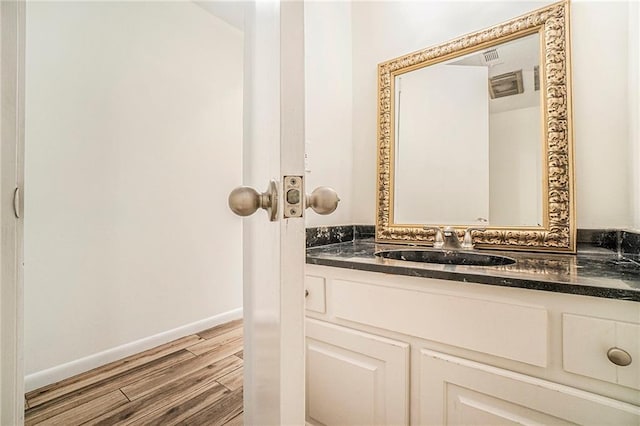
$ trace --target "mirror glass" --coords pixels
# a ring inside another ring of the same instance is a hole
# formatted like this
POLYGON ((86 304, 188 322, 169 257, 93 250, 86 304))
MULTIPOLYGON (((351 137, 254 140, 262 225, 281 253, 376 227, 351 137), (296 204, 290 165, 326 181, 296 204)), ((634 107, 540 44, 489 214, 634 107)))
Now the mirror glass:
POLYGON ((540 33, 532 34, 451 59, 396 75, 394 79, 394 121, 393 224, 433 224, 540 227, 543 222, 543 111, 541 107, 540 76, 540 33))

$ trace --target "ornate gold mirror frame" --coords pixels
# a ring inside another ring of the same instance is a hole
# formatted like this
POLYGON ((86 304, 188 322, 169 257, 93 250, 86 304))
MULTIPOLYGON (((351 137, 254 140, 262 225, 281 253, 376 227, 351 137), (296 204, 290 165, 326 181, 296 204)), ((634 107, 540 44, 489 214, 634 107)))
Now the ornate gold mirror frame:
MULTIPOLYGON (((473 236, 474 243, 481 248, 540 251, 575 252, 576 239, 573 176, 573 144, 572 140, 569 27, 569 1, 563 1, 532 12, 509 21, 462 37, 379 64, 378 69, 378 103, 377 200, 376 241, 389 243, 430 244, 434 242, 435 231, 423 229, 424 225, 395 224, 393 219, 394 157, 394 104, 395 76, 419 68, 437 63, 538 32, 541 42, 540 74, 542 95, 543 175, 542 195, 543 199, 543 227, 487 227, 485 232, 475 232, 473 236)), ((457 227, 458 234, 462 237, 463 227, 457 227)))

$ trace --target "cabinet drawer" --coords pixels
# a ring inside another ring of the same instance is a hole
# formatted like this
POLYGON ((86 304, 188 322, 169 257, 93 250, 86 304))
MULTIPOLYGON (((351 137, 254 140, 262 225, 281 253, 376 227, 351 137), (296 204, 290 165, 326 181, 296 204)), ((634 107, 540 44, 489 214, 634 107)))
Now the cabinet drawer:
POLYGON ((307 310, 322 313, 326 313, 325 288, 325 278, 311 275, 305 275, 305 287, 306 293, 305 306, 307 310))
POLYGON ((333 313, 336 317, 413 336, 543 367, 547 366, 548 342, 548 317, 546 309, 536 306, 527 306, 482 299, 385 287, 343 280, 333 280, 331 301, 333 313))
POLYGON ((640 389, 640 324, 629 323, 569 314, 563 314, 563 369, 569 372, 633 388, 640 389), (607 353, 611 348, 618 348, 623 350, 631 356, 631 363, 626 366, 618 366, 609 360, 607 353))

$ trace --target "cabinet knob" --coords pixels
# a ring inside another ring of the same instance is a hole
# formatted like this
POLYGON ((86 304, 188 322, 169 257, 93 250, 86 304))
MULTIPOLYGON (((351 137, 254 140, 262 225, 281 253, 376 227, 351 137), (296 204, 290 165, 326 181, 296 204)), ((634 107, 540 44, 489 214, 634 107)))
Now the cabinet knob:
POLYGON ((620 366, 627 366, 631 364, 632 358, 630 354, 624 350, 616 347, 608 349, 607 355, 608 359, 614 364, 620 366))
POLYGON ((309 296, 309 292, 306 288, 305 291, 305 298, 309 296))

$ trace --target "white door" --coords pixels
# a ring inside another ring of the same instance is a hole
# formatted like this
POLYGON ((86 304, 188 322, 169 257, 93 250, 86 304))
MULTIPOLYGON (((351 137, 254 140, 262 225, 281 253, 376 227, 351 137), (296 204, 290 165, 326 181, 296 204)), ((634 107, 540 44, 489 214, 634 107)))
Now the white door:
POLYGON ((5 425, 21 424, 24 415, 23 382, 22 315, 23 303, 22 299, 23 219, 19 218, 22 207, 20 192, 23 188, 24 118, 23 100, 24 96, 23 73, 24 51, 24 2, 4 2, 0 3, 0 61, 1 67, 0 92, 1 96, 0 153, 0 309, 0 424, 5 425))
MULTIPOLYGON (((304 327, 303 322, 304 218, 283 219, 279 208, 279 221, 271 222, 261 213, 247 219, 243 228, 244 251, 246 348, 245 357, 245 423, 250 424, 304 424, 304 327)), ((303 3, 268 1, 248 5, 246 30, 245 107, 244 184, 263 189, 272 178, 281 186, 283 176, 303 176, 304 104, 303 3)), ((24 52, 24 29, 21 19, 22 2, 1 2, 2 33, 2 156, 0 160, 2 179, 0 213, 2 217, 1 324, 2 329, 1 386, 1 424, 21 424, 23 413, 22 333, 21 264, 21 221, 13 216, 13 190, 22 184, 21 155, 22 109, 21 90, 24 73, 21 62, 24 52)), ((281 189, 279 199, 283 202, 281 189)))
MULTIPOLYGON (((304 5, 302 1, 280 3, 273 1, 251 3, 246 15, 245 47, 245 114, 243 166, 243 184, 261 191, 266 188, 270 180, 274 180, 279 190, 275 221, 271 221, 262 211, 244 220, 243 235, 245 347, 244 418, 245 424, 304 425, 304 280, 305 234, 303 217, 283 218, 283 190, 284 176, 303 177, 304 170, 304 5)), ((302 213, 302 196, 298 213, 302 213)), ((304 194, 303 187, 298 195, 304 194)))

